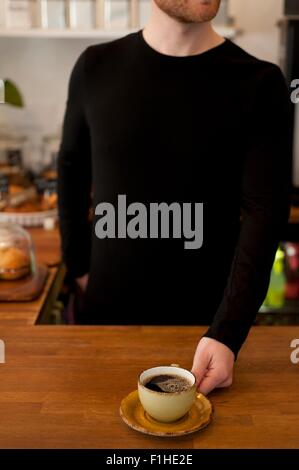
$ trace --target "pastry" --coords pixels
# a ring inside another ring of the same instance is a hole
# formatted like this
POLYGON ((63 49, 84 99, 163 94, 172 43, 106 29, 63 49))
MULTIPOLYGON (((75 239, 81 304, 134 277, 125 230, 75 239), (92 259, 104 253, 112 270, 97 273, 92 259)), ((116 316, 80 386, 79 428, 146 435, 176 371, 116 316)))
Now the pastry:
POLYGON ((30 259, 29 255, 19 248, 15 247, 0 247, 0 279, 9 280, 15 280, 20 278, 30 273, 30 259))
POLYGON ((46 179, 47 180, 57 180, 57 170, 53 169, 47 169, 49 170, 45 170, 42 174, 42 177, 46 179))
POLYGON ((33 202, 35 201, 27 201, 16 207, 14 206, 7 206, 4 210, 4 212, 11 213, 29 213, 41 211, 40 201, 33 202))
POLYGON ((15 184, 10 184, 9 187, 9 192, 10 194, 14 194, 22 192, 24 188, 22 186, 15 184))
POLYGON ((43 195, 43 197, 41 199, 41 210, 51 210, 56 208, 57 206, 57 194, 55 193, 54 193, 47 195, 43 195))

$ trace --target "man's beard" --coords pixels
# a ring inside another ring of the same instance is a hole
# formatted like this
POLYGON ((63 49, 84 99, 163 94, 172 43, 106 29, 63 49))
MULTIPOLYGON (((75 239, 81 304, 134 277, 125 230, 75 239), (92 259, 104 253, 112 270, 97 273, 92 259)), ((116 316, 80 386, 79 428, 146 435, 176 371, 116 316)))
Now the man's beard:
POLYGON ((154 0, 158 7, 167 14, 171 17, 176 19, 184 23, 198 23, 210 21, 217 15, 219 8, 221 0, 154 0))

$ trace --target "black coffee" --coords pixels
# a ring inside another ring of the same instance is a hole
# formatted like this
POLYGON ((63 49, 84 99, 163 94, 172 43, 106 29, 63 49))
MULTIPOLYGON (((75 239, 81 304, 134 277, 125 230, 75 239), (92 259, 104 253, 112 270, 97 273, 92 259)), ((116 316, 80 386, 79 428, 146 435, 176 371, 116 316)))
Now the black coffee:
POLYGON ((168 393, 179 392, 189 389, 192 385, 188 380, 180 376, 176 375, 160 375, 154 376, 147 381, 144 386, 149 389, 155 391, 168 393))

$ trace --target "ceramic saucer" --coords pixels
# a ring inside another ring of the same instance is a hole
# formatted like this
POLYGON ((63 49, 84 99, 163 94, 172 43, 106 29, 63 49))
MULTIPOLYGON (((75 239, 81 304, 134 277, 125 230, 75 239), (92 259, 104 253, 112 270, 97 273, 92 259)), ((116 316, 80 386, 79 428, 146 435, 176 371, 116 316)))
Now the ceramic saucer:
POLYGON ((170 423, 161 423, 149 416, 142 406, 140 402, 137 389, 132 392, 122 400, 120 408, 120 414, 124 422, 130 427, 142 433, 156 436, 167 437, 172 437, 188 435, 204 428, 210 423, 212 415, 212 406, 209 400, 202 394, 198 394, 192 407, 188 413, 177 421, 170 423))

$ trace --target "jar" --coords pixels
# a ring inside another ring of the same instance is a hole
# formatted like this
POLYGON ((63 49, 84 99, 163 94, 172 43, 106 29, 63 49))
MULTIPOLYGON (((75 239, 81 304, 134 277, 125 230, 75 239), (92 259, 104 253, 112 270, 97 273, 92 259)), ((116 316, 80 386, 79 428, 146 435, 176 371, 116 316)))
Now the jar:
POLYGON ((0 171, 1 167, 5 166, 23 168, 23 159, 25 146, 27 142, 27 138, 23 136, 19 136, 19 137, 11 135, 0 135, 0 171))
POLYGON ((43 165, 43 169, 48 169, 55 170, 56 172, 57 164, 57 159, 60 146, 61 138, 59 135, 51 135, 43 137, 42 144, 43 165))
POLYGON ((17 224, 7 223, 0 223, 0 280, 13 281, 33 274, 36 270, 36 261, 31 237, 27 231, 17 224))
POLYGON ((95 27, 96 9, 96 5, 94 0, 76 0, 75 2, 71 1, 68 6, 69 10, 68 12, 69 22, 69 27, 73 29, 84 30, 89 30, 95 27))
POLYGON ((108 0, 105 5, 105 27, 112 30, 126 29, 130 27, 131 5, 131 0, 108 0))
POLYGON ((2 200, 5 200, 9 192, 9 180, 7 175, 1 173, 1 170, 0 173, 0 211, 1 209, 1 204, 2 200))
POLYGON ((44 27, 51 29, 64 29, 66 26, 66 4, 65 0, 51 0, 46 2, 46 8, 44 9, 41 22, 44 27))
POLYGON ((6 10, 5 12, 6 24, 8 28, 24 28, 26 29, 32 27, 33 23, 33 2, 30 0, 7 0, 5 3, 6 10))

